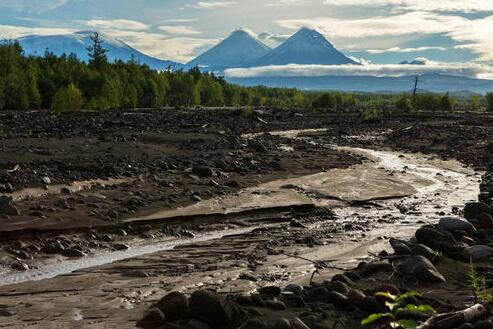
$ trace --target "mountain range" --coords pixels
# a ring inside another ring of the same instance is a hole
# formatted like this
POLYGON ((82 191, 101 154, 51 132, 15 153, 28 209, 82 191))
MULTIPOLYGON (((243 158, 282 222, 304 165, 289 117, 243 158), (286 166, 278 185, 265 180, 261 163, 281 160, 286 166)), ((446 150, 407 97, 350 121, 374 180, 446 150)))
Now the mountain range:
MULTIPOLYGON (((43 56, 47 50, 58 56, 65 54, 75 54, 81 60, 88 61, 87 47, 92 43, 90 36, 95 32, 89 31, 82 31, 71 34, 55 35, 42 36, 36 35, 26 36, 18 39, 26 55, 39 56, 43 56)), ((103 42, 104 48, 108 50, 107 56, 110 61, 120 60, 124 61, 128 61, 134 58, 138 63, 146 64, 153 69, 160 70, 164 70, 170 67, 174 67, 179 64, 172 61, 164 60, 149 56, 135 49, 124 42, 116 38, 112 38, 104 34, 100 34, 103 42)))
MULTIPOLYGON (((288 64, 313 65, 339 65, 343 64, 360 65, 338 50, 321 34, 315 30, 303 28, 273 50, 245 30, 234 30, 227 38, 188 63, 182 64, 149 56, 130 46, 121 40, 101 34, 109 61, 121 60, 126 61, 133 59, 156 70, 175 69, 189 69, 197 66, 203 70, 213 71, 219 74, 230 68, 249 68, 275 65, 281 67, 288 64)), ((266 76, 238 78, 226 77, 228 81, 243 85, 263 85, 275 87, 291 87, 308 90, 330 90, 376 92, 386 91, 395 92, 408 91, 413 86, 414 76, 389 77, 363 76, 353 76, 349 74, 344 76, 302 76, 298 77, 266 76)), ((90 35, 94 32, 84 31, 71 34, 44 36, 32 35, 18 39, 26 55, 41 56, 48 50, 57 55, 74 53, 81 60, 88 61, 87 47, 91 45, 90 35)), ((433 74, 426 74, 421 81, 420 88, 435 92, 458 91, 467 91, 482 93, 493 90, 493 80, 485 80, 456 76, 433 74)), ((403 65, 426 65, 426 59, 418 59, 399 63, 403 65)))

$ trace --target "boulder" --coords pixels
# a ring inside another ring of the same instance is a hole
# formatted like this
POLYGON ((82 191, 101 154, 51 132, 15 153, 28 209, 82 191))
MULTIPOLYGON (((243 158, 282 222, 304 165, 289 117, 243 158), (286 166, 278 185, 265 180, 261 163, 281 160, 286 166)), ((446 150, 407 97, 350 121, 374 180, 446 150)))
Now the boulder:
POLYGON ((444 217, 442 218, 441 218, 438 225, 440 230, 451 232, 461 231, 472 232, 476 231, 475 227, 469 222, 458 217, 444 217))
POLYGON ((488 259, 492 257, 493 257, 493 248, 485 245, 476 245, 471 247, 470 247, 463 250, 463 255, 466 260, 480 261, 488 259))
POLYGON ((422 256, 426 258, 432 262, 436 262, 440 259, 440 255, 432 249, 422 244, 417 244, 413 245, 412 248, 413 255, 418 256, 422 256))
POLYGON ((246 321, 247 317, 245 313, 238 305, 228 301, 222 296, 210 290, 198 290, 193 293, 189 301, 190 309, 190 314, 192 318, 202 321, 212 328, 217 329, 233 327, 246 321))
POLYGON ((263 296, 270 297, 275 297, 280 295, 281 294, 281 290, 279 287, 275 286, 266 286, 258 289, 259 294, 263 296))
POLYGON ((298 295, 302 295, 302 294, 304 290, 303 286, 296 284, 289 284, 282 290, 285 292, 294 293, 292 294, 298 295))
POLYGON ((200 177, 212 177, 214 173, 213 172, 212 168, 211 168, 207 166, 196 166, 192 168, 192 173, 200 177))
POLYGON ((19 216, 20 212, 13 202, 12 199, 6 196, 0 196, 0 215, 19 216))
POLYGON ((155 307, 159 309, 166 317, 167 321, 174 322, 181 320, 188 319, 190 316, 190 311, 188 298, 183 294, 179 292, 171 292, 164 297, 158 302, 156 303, 155 307))
POLYGON ((467 203, 464 209, 464 216, 467 220, 471 221, 478 218, 481 213, 484 213, 493 214, 493 210, 490 206, 485 203, 481 202, 470 202, 472 203, 467 203))
POLYGON ((159 309, 155 308, 151 308, 151 309, 147 311, 143 318, 139 321, 138 320, 137 327, 138 327, 146 329, 152 329, 160 327, 165 323, 165 317, 164 315, 159 309))
POLYGON ((395 254, 400 255, 409 255, 413 252, 407 243, 407 242, 400 240, 391 238, 389 242, 395 253, 395 254))
POLYGON ((461 249, 458 243, 450 232, 442 231, 437 230, 433 228, 424 226, 418 229, 415 234, 416 240, 420 243, 425 245, 435 250, 444 252, 447 251, 456 251, 461 249))
POLYGON ((480 229, 493 229, 493 217, 491 214, 485 213, 481 213, 478 218, 474 223, 477 228, 480 229))
POLYGON ((428 259, 422 256, 414 256, 402 262, 397 265, 397 270, 401 275, 414 277, 421 281, 425 282, 436 283, 442 283, 446 281, 443 276, 428 259))

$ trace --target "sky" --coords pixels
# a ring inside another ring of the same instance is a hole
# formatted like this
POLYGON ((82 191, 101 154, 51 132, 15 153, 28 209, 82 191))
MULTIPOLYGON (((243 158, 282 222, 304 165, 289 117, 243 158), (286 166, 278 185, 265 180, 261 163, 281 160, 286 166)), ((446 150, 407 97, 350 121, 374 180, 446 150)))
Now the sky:
POLYGON ((213 0, 209 1, 189 0, 0 0, 0 38, 14 38, 31 34, 60 34, 83 30, 97 30, 115 36, 147 54, 163 59, 187 62, 224 38, 232 31, 239 28, 247 29, 273 48, 303 26, 316 29, 345 54, 358 59, 363 63, 385 66, 420 57, 428 59, 428 63, 451 66, 456 70, 474 68, 490 76, 493 65, 493 0, 213 0))

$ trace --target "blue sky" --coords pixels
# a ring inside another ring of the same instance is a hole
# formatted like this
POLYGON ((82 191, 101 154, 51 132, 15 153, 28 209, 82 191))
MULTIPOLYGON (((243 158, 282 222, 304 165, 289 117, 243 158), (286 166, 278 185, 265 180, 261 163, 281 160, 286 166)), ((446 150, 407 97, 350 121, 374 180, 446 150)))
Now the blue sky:
POLYGON ((490 68, 493 64, 493 0, 213 0, 209 1, 187 0, 0 0, 0 37, 13 38, 30 34, 49 34, 68 33, 79 30, 100 30, 117 37, 148 54, 161 58, 186 62, 224 38, 234 29, 246 28, 273 47, 303 26, 317 29, 346 54, 377 64, 393 64, 423 56, 434 62, 473 64, 490 68))

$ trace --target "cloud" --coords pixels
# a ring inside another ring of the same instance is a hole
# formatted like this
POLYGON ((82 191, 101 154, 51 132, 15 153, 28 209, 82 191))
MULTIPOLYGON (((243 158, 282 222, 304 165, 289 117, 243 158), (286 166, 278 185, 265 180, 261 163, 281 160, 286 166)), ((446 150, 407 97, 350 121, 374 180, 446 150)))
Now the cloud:
POLYGON ((379 64, 353 65, 302 65, 294 64, 279 66, 269 66, 249 68, 229 69, 225 71, 225 76, 231 78, 277 77, 306 77, 335 76, 366 76, 389 77, 396 77, 410 75, 419 75, 429 73, 443 74, 461 76, 479 78, 488 78, 493 79, 493 69, 492 67, 475 63, 442 63, 429 61, 424 65, 379 64))
POLYGON ((287 40, 291 35, 276 34, 269 32, 263 32, 257 35, 257 37, 261 40, 267 42, 272 41, 276 43, 281 43, 287 40))
POLYGON ((206 9, 210 9, 225 8, 230 7, 237 4, 237 2, 235 1, 227 1, 221 2, 218 1, 214 2, 198 2, 194 4, 186 4, 184 8, 206 9))
POLYGON ((274 2, 268 3, 267 6, 270 7, 275 7, 294 6, 301 6, 306 4, 306 1, 304 0, 277 0, 274 2))
POLYGON ((87 26, 98 29, 112 29, 125 30, 138 31, 147 30, 148 26, 145 24, 134 20, 118 19, 105 20, 103 19, 92 19, 86 22, 87 26))
POLYGON ((355 6, 378 7, 389 7, 395 10, 403 11, 407 11, 411 10, 416 11, 430 11, 453 12, 473 13, 480 12, 488 12, 493 11, 493 1, 487 0, 325 0, 323 4, 337 6, 355 6))
POLYGON ((426 47, 406 48, 394 47, 386 49, 372 49, 362 50, 364 51, 371 54, 396 53, 403 53, 420 52, 433 50, 440 51, 445 51, 448 49, 443 47, 438 47, 428 46, 430 47, 426 47))
MULTIPOLYGON (((461 16, 419 11, 398 14, 365 18, 349 18, 315 17, 311 18, 278 20, 277 22, 280 26, 294 30, 303 27, 310 27, 318 30, 330 38, 351 39, 363 39, 373 37, 380 38, 387 37, 420 36, 436 34, 447 36, 457 42, 469 44, 468 48, 479 55, 478 60, 483 61, 493 61, 493 44, 492 40, 493 30, 493 15, 481 18, 471 19, 461 16)), ((348 0, 352 2, 361 0, 348 0)))
POLYGON ((6 25, 0 25, 0 39, 14 39, 23 37, 29 35, 49 35, 70 34, 76 31, 72 29, 60 28, 53 28, 35 27, 37 28, 29 27, 18 26, 6 25))
POLYGON ((181 62, 187 62, 194 58, 199 52, 205 48, 216 44, 219 40, 215 39, 205 39, 189 37, 186 36, 180 37, 171 36, 158 33, 154 33, 146 31, 114 30, 105 30, 105 33, 109 36, 116 38, 145 53, 152 56, 164 59, 169 59, 181 62))
POLYGON ((159 30, 160 30, 169 34, 176 35, 194 35, 201 34, 202 32, 195 30, 193 27, 181 25, 171 26, 167 25, 165 26, 159 26, 159 30))

